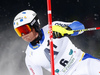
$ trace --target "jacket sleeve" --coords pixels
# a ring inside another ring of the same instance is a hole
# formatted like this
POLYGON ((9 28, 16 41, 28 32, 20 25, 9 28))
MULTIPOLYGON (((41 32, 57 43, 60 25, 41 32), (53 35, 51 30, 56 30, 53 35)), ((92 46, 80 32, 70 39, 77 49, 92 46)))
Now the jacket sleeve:
MULTIPOLYGON (((85 29, 84 25, 80 22, 79 21, 67 22, 58 21, 54 21, 53 23, 52 21, 52 25, 58 25, 63 27, 67 29, 65 30, 78 30, 85 29)), ((75 32, 72 34, 70 35, 72 36, 76 36, 83 33, 83 31, 81 32, 75 32)))
POLYGON ((26 56, 25 61, 27 67, 30 75, 43 75, 42 67, 40 66, 38 66, 34 64, 29 60, 28 56, 26 56))

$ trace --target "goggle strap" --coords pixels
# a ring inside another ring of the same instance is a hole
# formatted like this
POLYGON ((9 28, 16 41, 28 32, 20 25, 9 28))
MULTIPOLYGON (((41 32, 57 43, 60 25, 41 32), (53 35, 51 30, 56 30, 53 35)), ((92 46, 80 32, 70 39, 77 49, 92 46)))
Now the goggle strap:
POLYGON ((30 26, 32 26, 37 22, 38 18, 37 16, 30 22, 30 26))

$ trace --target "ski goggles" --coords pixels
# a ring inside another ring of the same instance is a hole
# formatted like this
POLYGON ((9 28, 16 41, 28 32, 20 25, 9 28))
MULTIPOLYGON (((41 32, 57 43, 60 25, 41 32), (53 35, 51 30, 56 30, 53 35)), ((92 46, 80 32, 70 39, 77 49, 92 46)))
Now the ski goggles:
POLYGON ((15 28, 15 30, 19 37, 23 36, 22 35, 23 33, 24 35, 29 33, 30 31, 31 33, 31 29, 29 25, 27 24, 22 26, 21 26, 17 28, 15 28))

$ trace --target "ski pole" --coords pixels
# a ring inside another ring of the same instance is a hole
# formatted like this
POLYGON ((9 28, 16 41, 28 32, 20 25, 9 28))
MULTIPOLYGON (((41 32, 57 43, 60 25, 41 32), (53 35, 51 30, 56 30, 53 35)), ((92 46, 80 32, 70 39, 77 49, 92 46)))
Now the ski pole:
POLYGON ((66 33, 69 34, 69 35, 75 33, 73 32, 78 32, 87 31, 100 30, 100 27, 93 27, 95 28, 90 28, 77 30, 66 30, 66 33))
POLYGON ((47 6, 48 18, 49 29, 50 39, 50 55, 51 53, 50 57, 51 67, 51 75, 55 75, 54 64, 54 57, 53 44, 53 38, 52 25, 52 19, 51 6, 51 0, 47 0, 47 6))
POLYGON ((96 27, 94 28, 90 28, 78 30, 72 30, 75 32, 87 31, 99 30, 100 30, 100 27, 96 27))

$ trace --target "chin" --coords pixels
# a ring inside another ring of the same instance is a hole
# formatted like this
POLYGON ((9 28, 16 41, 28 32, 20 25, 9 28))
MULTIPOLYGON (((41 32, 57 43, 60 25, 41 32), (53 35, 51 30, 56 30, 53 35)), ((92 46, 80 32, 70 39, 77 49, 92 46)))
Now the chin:
POLYGON ((27 42, 32 42, 32 40, 23 40, 27 42))

